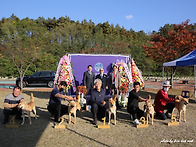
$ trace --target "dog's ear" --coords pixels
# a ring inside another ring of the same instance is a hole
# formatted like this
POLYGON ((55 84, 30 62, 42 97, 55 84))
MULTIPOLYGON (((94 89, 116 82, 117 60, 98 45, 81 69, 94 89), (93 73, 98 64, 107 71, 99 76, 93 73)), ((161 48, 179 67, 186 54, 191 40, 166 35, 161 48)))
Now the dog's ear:
POLYGON ((116 94, 113 99, 115 102, 118 95, 116 94))
POLYGON ((76 99, 80 99, 80 96, 78 95, 76 95, 76 99))
POLYGON ((146 99, 150 100, 151 99, 151 95, 148 95, 148 98, 146 99))

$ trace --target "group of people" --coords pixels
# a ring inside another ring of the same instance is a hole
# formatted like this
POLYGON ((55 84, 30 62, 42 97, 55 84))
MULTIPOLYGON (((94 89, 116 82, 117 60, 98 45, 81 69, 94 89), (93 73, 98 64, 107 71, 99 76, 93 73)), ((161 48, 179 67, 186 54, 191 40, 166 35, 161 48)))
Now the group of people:
POLYGON ((121 77, 119 72, 118 69, 117 65, 114 64, 113 67, 113 71, 109 73, 109 77, 108 79, 106 74, 104 74, 104 69, 102 68, 100 69, 100 73, 95 76, 95 73, 91 70, 93 69, 92 65, 88 65, 88 69, 85 73, 84 71, 83 78, 83 85, 87 87, 87 95, 90 95, 92 90, 95 88, 95 82, 94 84, 95 79, 100 79, 102 82, 102 86, 101 88, 105 90, 109 90, 110 91, 112 95, 117 94, 119 92, 119 88, 121 84, 121 77))
MULTIPOLYGON (((120 74, 116 65, 113 66, 113 71, 109 75, 109 80, 106 74, 104 74, 104 70, 100 68, 100 73, 95 78, 95 74, 92 71, 92 67, 90 64, 88 67, 88 71, 85 72, 83 76, 83 83, 87 88, 87 92, 90 96, 91 111, 93 115, 93 123, 97 125, 97 119, 101 118, 105 116, 105 111, 109 108, 108 98, 106 98, 106 90, 109 89, 112 96, 119 93, 119 88, 121 84, 121 79, 120 74)), ((76 100, 75 96, 74 98, 65 94, 63 90, 67 87, 67 83, 65 81, 61 81, 51 92, 48 106, 47 108, 53 117, 55 122, 60 122, 60 117, 68 112, 68 106, 62 104, 61 101, 66 100, 71 101, 76 100)), ((164 87, 157 92, 154 103, 155 105, 154 110, 155 108, 157 118, 163 119, 163 120, 167 119, 175 106, 174 102, 176 98, 168 98, 168 91, 170 87, 169 81, 165 81, 162 86, 164 87), (168 112, 164 113, 164 111, 166 108, 168 112)), ((17 86, 13 88, 13 93, 6 96, 4 102, 4 111, 3 109, 4 119, 3 124, 7 123, 10 115, 15 115, 21 120, 21 110, 17 107, 20 102, 24 100, 24 96, 21 93, 21 87, 17 86)), ((147 99, 141 97, 139 92, 140 88, 140 83, 135 81, 133 85, 133 89, 129 92, 127 108, 127 111, 130 115, 133 120, 133 124, 139 125, 139 121, 140 117, 144 116, 144 111, 139 108, 138 102, 147 101, 147 99)), ((181 97, 175 97, 179 99, 181 97)))
MULTIPOLYGON (((164 81, 162 85, 162 89, 160 89, 157 93, 155 97, 154 104, 154 109, 156 113, 156 118, 164 120, 171 117, 170 114, 172 113, 173 109, 175 106, 175 99, 181 99, 181 96, 178 96, 174 98, 169 98, 168 95, 168 91, 170 87, 171 86, 169 81, 164 81), (164 113, 164 110, 166 110, 166 113, 164 113)), ((134 82, 133 87, 134 85, 134 88, 129 94, 127 108, 128 114, 129 112, 132 120, 133 118, 133 123, 137 125, 141 124, 140 123, 139 120, 143 115, 144 117, 144 111, 139 108, 138 103, 139 102, 148 101, 148 99, 144 98, 141 97, 139 93, 140 87, 140 83, 138 82, 134 82)))

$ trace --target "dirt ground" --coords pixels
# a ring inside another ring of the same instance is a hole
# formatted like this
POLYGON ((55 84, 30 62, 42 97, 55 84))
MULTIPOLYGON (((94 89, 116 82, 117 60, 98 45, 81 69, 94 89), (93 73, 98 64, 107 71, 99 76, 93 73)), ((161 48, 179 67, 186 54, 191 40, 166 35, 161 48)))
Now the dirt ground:
MULTIPOLYGON (((63 124, 67 125, 67 129, 54 129, 53 127, 54 125, 46 108, 48 102, 51 89, 36 90, 32 89, 33 90, 23 90, 23 94, 27 103, 29 100, 30 92, 33 92, 35 98, 35 102, 37 110, 39 117, 37 120, 32 118, 32 125, 29 124, 28 118, 26 118, 25 124, 17 128, 6 128, 5 125, 0 124, 0 147, 32 147, 37 146, 35 147, 74 146, 80 146, 91 147, 108 146, 115 147, 122 146, 122 147, 137 146, 195 146, 196 136, 196 116, 195 118, 196 110, 196 104, 193 98, 190 99, 187 108, 187 122, 182 122, 177 126, 167 126, 167 123, 171 120, 162 120, 154 119, 154 125, 149 124, 149 128, 136 128, 132 123, 126 109, 122 109, 117 111, 117 123, 115 126, 112 119, 112 124, 110 125, 110 129, 99 129, 91 123, 92 119, 92 113, 85 111, 83 111, 84 118, 82 120, 78 111, 77 116, 77 124, 67 124, 67 122, 63 122, 63 124)), ((4 99, 6 95, 13 91, 10 89, 0 89, 0 121, 3 122, 3 105, 4 99)), ((141 96, 146 97, 150 93, 153 99, 158 89, 154 88, 148 88, 145 90, 141 91, 141 96)), ((181 89, 173 89, 169 91, 170 96, 178 95, 181 93, 181 89)), ((16 124, 20 124, 22 120, 16 120, 16 124)), ((142 108, 144 103, 140 102, 140 107, 142 108)), ((67 121, 68 115, 63 116, 67 121)), ((99 120, 98 124, 100 125, 103 123, 99 120)), ((193 94, 191 91, 191 95, 193 94)))

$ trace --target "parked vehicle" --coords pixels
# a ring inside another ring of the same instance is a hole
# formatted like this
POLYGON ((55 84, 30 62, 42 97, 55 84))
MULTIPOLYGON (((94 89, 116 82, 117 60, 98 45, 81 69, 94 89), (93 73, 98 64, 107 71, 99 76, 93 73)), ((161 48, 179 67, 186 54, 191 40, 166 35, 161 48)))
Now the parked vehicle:
MULTIPOLYGON (((47 84, 48 87, 52 88, 54 84, 55 72, 56 71, 40 71, 36 72, 29 76, 27 76, 23 78, 23 87, 30 85, 40 85, 47 84)), ((16 84, 20 86, 20 78, 17 78, 16 80, 16 84)))

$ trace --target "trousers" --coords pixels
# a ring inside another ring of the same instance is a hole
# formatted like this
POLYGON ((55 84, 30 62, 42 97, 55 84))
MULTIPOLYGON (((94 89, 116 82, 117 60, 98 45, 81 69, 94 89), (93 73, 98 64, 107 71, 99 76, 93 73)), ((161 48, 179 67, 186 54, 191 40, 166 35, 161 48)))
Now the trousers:
POLYGON ((48 107, 47 108, 50 113, 54 116, 54 121, 58 122, 60 117, 63 115, 68 113, 68 106, 64 105, 61 104, 61 102, 57 102, 55 103, 49 103, 48 107))
POLYGON ((4 117, 4 123, 7 123, 9 119, 10 114, 11 115, 15 115, 17 116, 15 117, 20 119, 22 114, 22 110, 16 107, 15 107, 11 109, 6 109, 6 107, 3 111, 4 117))
POLYGON ((143 112, 140 108, 139 110, 139 107, 132 106, 128 106, 127 108, 127 112, 131 114, 133 118, 133 120, 138 119, 140 119, 144 114, 144 110, 143 112))
POLYGON ((93 119, 96 120, 98 119, 96 118, 101 118, 105 117, 105 113, 108 107, 109 107, 108 103, 105 103, 107 104, 103 106, 96 104, 98 103, 94 103, 90 106, 92 107, 91 110, 91 111, 93 115, 93 119))
POLYGON ((174 106, 175 108, 175 104, 175 103, 173 102, 166 104, 165 109, 166 111, 167 109, 166 113, 162 112, 164 113, 156 112, 156 116, 163 120, 167 119, 168 117, 168 113, 172 113, 174 106))

